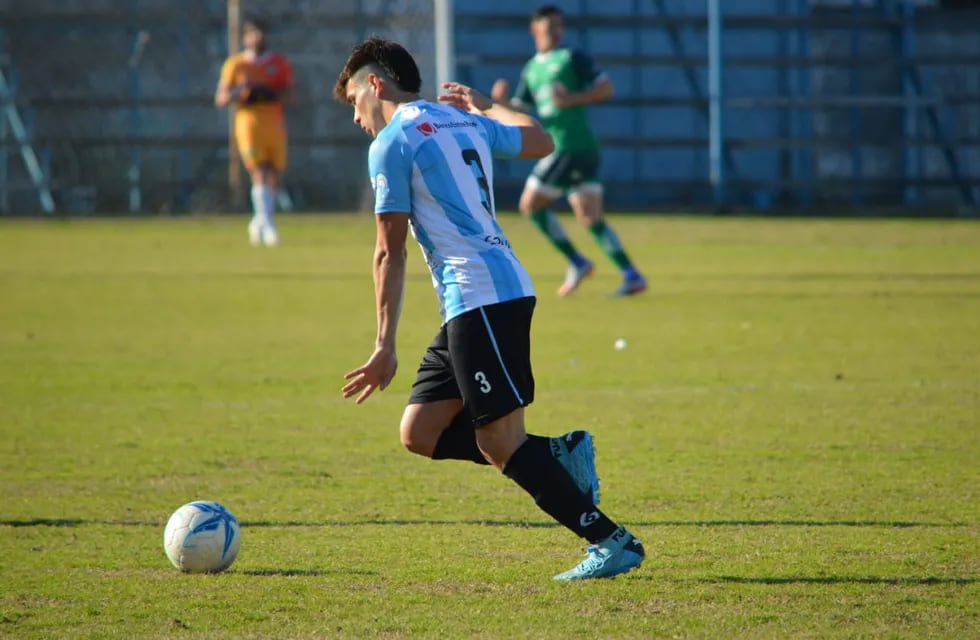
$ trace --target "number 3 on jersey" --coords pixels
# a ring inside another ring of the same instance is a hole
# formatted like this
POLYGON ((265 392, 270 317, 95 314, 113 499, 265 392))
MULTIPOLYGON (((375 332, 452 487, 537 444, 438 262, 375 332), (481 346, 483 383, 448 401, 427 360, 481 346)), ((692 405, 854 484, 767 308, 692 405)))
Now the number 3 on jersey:
POLYGON ((480 190, 481 198, 481 203, 489 215, 493 216, 493 211, 492 202, 488 180, 485 172, 478 152, 474 149, 462 149, 462 158, 471 170, 480 190))
POLYGON ((475 373, 474 378, 480 385, 480 391, 484 394, 488 394, 492 389, 492 388, 484 372, 479 371, 475 373))

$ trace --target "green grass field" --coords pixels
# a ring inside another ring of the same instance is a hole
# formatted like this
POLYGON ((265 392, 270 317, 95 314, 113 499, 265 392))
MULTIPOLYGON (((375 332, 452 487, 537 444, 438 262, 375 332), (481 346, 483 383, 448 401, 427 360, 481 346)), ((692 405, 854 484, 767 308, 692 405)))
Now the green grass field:
POLYGON ((273 250, 248 247, 243 217, 132 220, 0 221, 0 637, 35 638, 707 638, 977 638, 980 627, 980 223, 961 221, 750 219, 614 216, 614 224, 652 283, 648 293, 633 299, 608 299, 619 279, 583 231, 568 227, 601 268, 572 299, 555 297, 564 265, 527 222, 508 214, 501 221, 535 278, 539 294, 533 337, 538 399, 528 411, 529 431, 551 435, 586 427, 596 435, 605 512, 627 524, 644 541, 649 556, 642 569, 610 581, 557 584, 550 577, 580 561, 584 545, 541 513, 519 488, 486 467, 410 456, 398 443, 397 425, 419 357, 439 326, 436 301, 417 248, 410 249, 410 275, 399 340, 400 373, 390 388, 359 407, 341 398, 342 375, 370 355, 375 331, 371 273, 374 229, 372 216, 294 216, 282 218, 284 246, 273 250), (220 500, 243 521, 243 549, 230 572, 206 576, 179 574, 164 557, 161 532, 171 511, 194 498, 220 500))

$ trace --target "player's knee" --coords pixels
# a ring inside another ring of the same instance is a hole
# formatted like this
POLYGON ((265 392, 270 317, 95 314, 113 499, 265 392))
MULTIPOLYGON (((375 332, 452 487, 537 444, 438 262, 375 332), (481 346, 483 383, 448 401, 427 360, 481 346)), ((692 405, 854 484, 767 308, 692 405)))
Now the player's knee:
POLYGON ((428 434, 428 430, 424 429, 417 421, 409 420, 403 420, 400 426, 400 438, 402 446, 409 452, 415 454, 431 458, 435 448, 435 440, 428 434))
POLYGON ((531 195, 526 193, 520 197, 518 208, 521 214, 525 216, 531 215, 535 210, 535 198, 531 195))
POLYGON ((403 432, 401 436, 401 444, 408 452, 426 457, 432 457, 432 451, 427 448, 417 438, 413 438, 412 434, 403 432))

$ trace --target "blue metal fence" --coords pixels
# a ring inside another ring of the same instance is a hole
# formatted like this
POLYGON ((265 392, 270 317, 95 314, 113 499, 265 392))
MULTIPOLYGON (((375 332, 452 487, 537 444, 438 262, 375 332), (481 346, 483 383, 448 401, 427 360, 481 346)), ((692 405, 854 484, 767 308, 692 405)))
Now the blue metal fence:
MULTIPOLYGON (((980 11, 949 11, 908 0, 844 0, 829 6, 807 0, 705 0, 583 1, 563 5, 568 20, 567 44, 588 50, 615 82, 618 94, 610 102, 592 107, 593 121, 605 144, 604 173, 612 206, 646 207, 678 204, 769 207, 920 205, 974 213, 980 179, 980 45, 980 11)), ((527 33, 528 5, 504 0, 472 0, 459 9, 456 40, 464 78, 486 88, 498 74, 514 78, 533 49, 527 33)), ((527 165, 514 165, 501 179, 506 188, 517 189, 527 165)))
MULTIPOLYGON (((592 120, 604 144, 603 173, 610 208, 749 207, 756 209, 829 207, 862 211, 882 204, 975 215, 980 185, 980 11, 949 11, 920 0, 566 0, 567 44, 589 51, 618 87, 613 100, 591 108, 592 120)), ((224 0, 118 0, 124 11, 86 10, 81 2, 72 11, 0 12, 0 55, 19 52, 7 67, 12 73, 22 63, 31 78, 45 78, 58 60, 59 82, 38 82, 11 92, 13 104, 23 116, 28 147, 35 151, 40 180, 62 204, 71 202, 72 193, 95 191, 98 211, 184 210, 233 206, 225 188, 226 116, 210 104, 218 64, 226 53, 224 0), (80 46, 77 59, 53 48, 74 43, 80 46), (51 42, 49 61, 30 53, 51 42)), ((357 208, 363 173, 348 155, 365 147, 346 110, 329 98, 329 82, 354 40, 402 21, 394 1, 350 3, 343 15, 312 11, 286 1, 261 4, 284 37, 276 43, 306 63, 302 98, 292 106, 288 184, 302 192, 308 208, 357 208)), ((499 76, 514 80, 534 49, 527 30, 531 6, 524 0, 456 0, 454 37, 458 77, 487 91, 499 76)), ((9 125, 0 128, 0 212, 40 203, 38 193, 12 199, 25 180, 9 125)), ((531 163, 504 163, 497 172, 501 201, 514 203, 531 163)))

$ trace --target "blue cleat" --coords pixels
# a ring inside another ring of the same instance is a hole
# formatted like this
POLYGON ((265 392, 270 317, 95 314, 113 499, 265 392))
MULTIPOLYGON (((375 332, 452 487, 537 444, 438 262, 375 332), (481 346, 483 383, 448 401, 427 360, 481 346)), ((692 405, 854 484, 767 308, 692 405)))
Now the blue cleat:
POLYGON ((566 572, 554 576, 554 580, 565 581, 606 578, 610 578, 627 572, 640 566, 645 558, 645 551, 641 543, 628 532, 622 525, 609 537, 593 545, 589 546, 586 559, 577 566, 566 572))
POLYGON ((612 297, 622 297, 634 295, 647 290, 647 283, 645 278, 638 274, 626 276, 620 286, 612 293, 612 297))
POLYGON ((564 297, 569 295, 576 290, 583 280, 591 275, 594 270, 594 264, 586 259, 581 265, 572 265, 568 267, 565 280, 558 290, 558 295, 564 297))
POLYGON ((566 470, 575 482, 581 492, 590 496, 594 505, 599 505, 599 479, 596 471, 595 458, 595 452, 592 435, 586 431, 579 430, 570 432, 562 436, 549 439, 552 455, 566 470))

